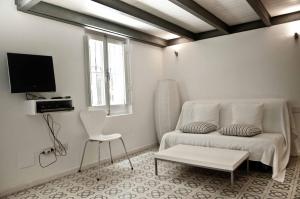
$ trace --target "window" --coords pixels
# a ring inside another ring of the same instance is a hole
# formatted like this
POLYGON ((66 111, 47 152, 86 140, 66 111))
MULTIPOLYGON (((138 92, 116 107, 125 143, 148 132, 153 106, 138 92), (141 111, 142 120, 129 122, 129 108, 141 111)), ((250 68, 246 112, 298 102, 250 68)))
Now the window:
POLYGON ((93 107, 99 107, 107 110, 108 114, 116 114, 129 113, 131 112, 131 108, 129 80, 129 71, 127 61, 127 39, 106 35, 99 35, 87 34, 87 43, 89 67, 90 93, 90 105, 93 107))

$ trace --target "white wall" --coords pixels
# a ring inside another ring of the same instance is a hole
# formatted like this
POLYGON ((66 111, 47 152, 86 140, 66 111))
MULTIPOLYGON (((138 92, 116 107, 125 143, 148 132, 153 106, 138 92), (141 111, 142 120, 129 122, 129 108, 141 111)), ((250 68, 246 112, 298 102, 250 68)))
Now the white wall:
MULTIPOLYGON (((83 29, 78 27, 19 12, 15 9, 14 0, 0 0, 0 23, 1 27, 0 36, 0 193, 29 183, 33 181, 40 180, 79 167, 81 153, 86 136, 79 120, 78 111, 87 108, 87 87, 85 79, 83 29), (50 146, 50 141, 47 129, 40 116, 33 117, 25 115, 23 108, 25 98, 24 94, 10 94, 9 89, 6 59, 6 52, 13 52, 52 55, 54 60, 54 67, 56 79, 57 93, 52 95, 72 96, 76 110, 71 113, 54 114, 54 118, 63 126, 59 135, 63 143, 69 143, 69 153, 67 157, 60 158, 58 162, 49 168, 43 169, 39 167, 36 155, 44 148, 50 146), (18 165, 23 160, 35 162, 34 166, 22 169, 18 165)), ((131 63, 133 82, 133 115, 114 117, 109 119, 107 130, 122 133, 129 151, 156 143, 153 115, 153 94, 157 80, 162 78, 162 49, 136 42, 131 42, 131 63)), ((96 147, 90 146, 87 152, 87 163, 96 162, 96 147)), ((120 154, 122 149, 118 143, 114 143, 113 148, 113 154, 120 154)))
MULTIPOLYGON (((81 28, 50 20, 18 12, 12 0, 1 0, 0 5, 0 23, 1 27, 0 36, 0 193, 15 187, 21 186, 37 180, 43 179, 69 170, 78 167, 84 141, 86 137, 78 116, 78 111, 87 108, 86 103, 87 86, 85 79, 85 74, 83 43, 84 30, 81 28), (54 114, 55 119, 63 125, 60 134, 61 141, 69 144, 69 155, 60 159, 55 165, 45 169, 39 168, 36 155, 42 149, 51 145, 47 129, 41 118, 26 116, 23 111, 24 95, 18 94, 10 94, 9 89, 6 62, 6 52, 14 52, 52 55, 54 60, 57 90, 56 95, 69 95, 73 97, 76 109, 73 113, 54 114), (21 170, 18 165, 22 160, 35 161, 33 166, 21 170)), ((114 117, 109 119, 107 130, 122 133, 129 149, 131 150, 156 143, 153 116, 153 93, 157 80, 162 78, 163 72, 165 78, 172 78, 178 80, 183 100, 206 98, 244 98, 281 97, 289 99, 294 105, 300 105, 300 41, 295 42, 290 31, 297 23, 290 23, 272 27, 204 40, 167 48, 163 51, 159 48, 135 42, 131 43, 131 62, 133 82, 133 115, 114 117), (179 58, 174 57, 174 48, 179 48, 179 58)), ((92 146, 88 148, 87 162, 91 163, 96 160, 96 148, 92 146)), ((122 148, 116 142, 113 146, 115 154, 119 154, 122 148)), ((296 121, 300 124, 299 114, 296 121)))
MULTIPOLYGON (((293 105, 300 106, 300 41, 295 41, 293 35, 295 30, 300 32, 300 21, 296 22, 290 23, 240 33, 193 42, 171 47, 165 48, 164 53, 164 71, 165 77, 174 79, 178 81, 183 100, 204 99, 214 98, 218 99, 235 98, 285 98, 291 101, 293 105), (174 54, 174 49, 180 53, 177 59, 174 54)), ((297 113, 297 123, 300 124, 300 115, 297 113)), ((297 140, 297 146, 300 146, 300 142, 297 140)))

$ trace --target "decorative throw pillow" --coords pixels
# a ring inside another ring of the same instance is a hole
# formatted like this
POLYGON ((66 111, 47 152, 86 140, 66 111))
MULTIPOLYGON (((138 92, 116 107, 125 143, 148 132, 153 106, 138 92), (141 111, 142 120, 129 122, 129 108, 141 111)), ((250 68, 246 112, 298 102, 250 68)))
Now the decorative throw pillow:
POLYGON ((192 122, 182 126, 180 129, 182 132, 187 133, 203 134, 218 130, 217 129, 217 126, 214 124, 213 124, 206 122, 192 122))
POLYGON ((192 117, 190 121, 191 122, 195 122, 200 121, 210 123, 216 125, 218 128, 219 124, 219 116, 220 108, 219 104, 213 103, 209 104, 202 103, 204 104, 194 104, 192 110, 192 117))
POLYGON ((257 135, 261 133, 262 132, 261 129, 253 125, 245 124, 231 124, 233 125, 226 126, 220 129, 219 132, 220 133, 223 135, 234 136, 249 137, 257 135))
POLYGON ((263 112, 263 104, 259 103, 246 103, 244 104, 233 104, 232 107, 232 124, 246 124, 253 125, 261 129, 262 131, 263 112))

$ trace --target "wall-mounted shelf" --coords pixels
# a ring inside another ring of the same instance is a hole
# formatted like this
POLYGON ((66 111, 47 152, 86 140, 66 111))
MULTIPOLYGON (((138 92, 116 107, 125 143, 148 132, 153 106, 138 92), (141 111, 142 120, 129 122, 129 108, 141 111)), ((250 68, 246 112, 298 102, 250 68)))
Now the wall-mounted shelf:
POLYGON ((74 111, 73 102, 71 98, 66 99, 64 98, 62 99, 48 99, 30 100, 26 100, 25 103, 25 108, 26 114, 30 115, 34 115, 47 113, 52 112, 70 111, 74 111))

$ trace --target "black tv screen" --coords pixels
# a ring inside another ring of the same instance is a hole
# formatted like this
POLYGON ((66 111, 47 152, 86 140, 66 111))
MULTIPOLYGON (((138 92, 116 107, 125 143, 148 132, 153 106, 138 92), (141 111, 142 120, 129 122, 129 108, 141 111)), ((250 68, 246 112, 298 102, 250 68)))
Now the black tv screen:
POLYGON ((11 53, 7 53, 8 63, 10 82, 11 92, 14 93, 40 92, 55 92, 56 88, 52 56, 34 55, 23 54, 11 53))

